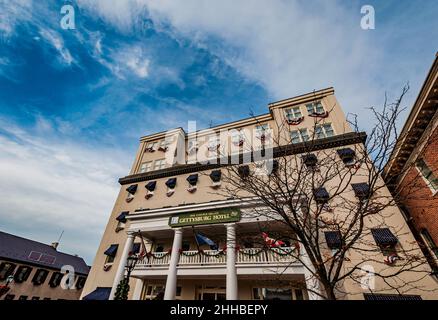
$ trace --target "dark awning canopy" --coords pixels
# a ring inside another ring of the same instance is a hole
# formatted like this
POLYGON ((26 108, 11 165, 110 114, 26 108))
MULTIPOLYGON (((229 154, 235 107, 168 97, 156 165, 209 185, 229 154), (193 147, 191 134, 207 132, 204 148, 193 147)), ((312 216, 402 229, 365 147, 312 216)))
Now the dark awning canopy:
POLYGON ((157 182, 155 181, 150 181, 150 182, 146 184, 145 188, 149 191, 151 191, 151 192, 155 190, 157 182))
POLYGON ((168 188, 173 189, 175 188, 176 184, 177 178, 171 178, 167 180, 166 183, 165 183, 168 188))
POLYGON ((340 232, 338 231, 326 231, 324 233, 326 241, 327 244, 330 249, 340 249, 342 246, 342 236, 340 232))
POLYGON ((213 182, 219 182, 221 179, 221 170, 214 170, 210 173, 210 177, 213 182))
POLYGON ((385 246, 392 246, 397 244, 398 240, 396 236, 391 232, 389 228, 377 228, 375 229, 371 229, 372 234, 376 243, 380 246, 380 245, 385 246))
POLYGON ((330 196, 327 190, 323 187, 319 188, 314 190, 314 196, 317 202, 324 202, 328 201, 328 200, 330 196))
POLYGON ((365 198, 369 196, 370 189, 368 184, 366 183, 355 183, 357 184, 352 184, 352 187, 355 193, 356 197, 361 198, 359 199, 365 198))
POLYGON ((126 216, 129 215, 129 211, 123 211, 125 212, 121 212, 119 216, 115 219, 118 220, 120 222, 125 223, 126 221, 126 216))
POLYGON ((195 186, 197 184, 198 178, 198 174, 194 174, 189 176, 188 176, 186 180, 188 181, 190 185, 195 186))
POLYGON ((409 295, 389 294, 380 294, 368 293, 364 293, 364 299, 370 301, 418 301, 422 300, 421 296, 417 295, 409 295))
POLYGON ((134 243, 133 246, 132 250, 132 254, 138 254, 140 251, 141 244, 139 243, 134 243))
POLYGON ((343 161, 350 161, 354 159, 355 155, 355 151, 350 148, 345 148, 337 150, 337 152, 340 157, 343 161))
POLYGON ((111 289, 111 287, 97 287, 96 290, 85 296, 84 296, 82 300, 108 300, 110 295, 111 289))
POLYGON ((303 160, 304 164, 308 167, 312 167, 316 165, 317 163, 317 158, 315 154, 307 154, 303 156, 303 160))
POLYGON ((136 183, 135 185, 133 185, 129 186, 126 190, 127 191, 131 194, 134 195, 136 193, 138 186, 136 183))
POLYGON ((113 244, 103 253, 108 256, 115 257, 116 254, 118 249, 118 244, 113 244))
POLYGON ((244 165, 239 167, 238 168, 238 173, 241 178, 245 178, 249 176, 250 174, 250 170, 248 165, 244 165))

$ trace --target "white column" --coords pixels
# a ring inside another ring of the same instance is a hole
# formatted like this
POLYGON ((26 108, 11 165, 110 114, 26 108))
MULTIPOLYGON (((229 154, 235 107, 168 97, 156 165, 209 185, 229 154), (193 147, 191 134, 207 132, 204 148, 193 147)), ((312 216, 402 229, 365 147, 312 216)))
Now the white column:
POLYGON ((176 295, 177 281, 177 267, 179 260, 180 250, 182 246, 182 229, 178 228, 179 229, 175 229, 174 238, 169 265, 168 275, 167 277, 164 298, 164 300, 175 300, 176 295))
POLYGON ((317 293, 321 294, 321 290, 320 283, 317 277, 314 276, 314 267, 310 260, 310 259, 302 243, 300 243, 300 251, 301 259, 304 265, 304 275, 308 292, 309 300, 322 300, 322 297, 319 295, 315 293, 317 293))
POLYGON ((139 300, 141 299, 141 295, 143 288, 144 284, 144 280, 142 279, 136 279, 136 281, 135 288, 133 293, 132 300, 139 300))
POLYGON ((132 250, 135 235, 133 234, 135 233, 128 233, 128 236, 125 245, 115 276, 112 288, 110 295, 109 300, 114 300, 114 296, 118 285, 123 278, 124 277, 127 260, 129 254, 132 250))
POLYGON ((238 300, 238 287, 236 265, 236 236, 235 223, 226 225, 227 241, 226 247, 227 249, 226 256, 227 261, 226 280, 226 300, 238 300))

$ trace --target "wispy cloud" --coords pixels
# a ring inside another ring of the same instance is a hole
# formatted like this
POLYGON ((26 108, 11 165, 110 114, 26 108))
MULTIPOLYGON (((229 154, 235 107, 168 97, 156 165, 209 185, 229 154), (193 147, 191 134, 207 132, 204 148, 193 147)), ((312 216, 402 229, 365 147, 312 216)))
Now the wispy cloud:
POLYGON ((55 32, 51 30, 46 29, 42 29, 39 33, 42 37, 58 51, 60 58, 60 62, 65 64, 70 65, 75 61, 70 52, 66 47, 63 40, 61 36, 55 32))
POLYGON ((55 239, 56 233, 65 230, 68 241, 63 242, 63 250, 81 254, 90 264, 99 241, 99 237, 106 222, 118 189, 116 178, 126 173, 130 165, 118 150, 95 149, 90 146, 69 141, 61 141, 56 137, 59 133, 55 124, 39 116, 34 129, 23 128, 5 119, 0 119, 0 152, 0 180, 4 183, 0 184, 0 220, 9 226, 22 225, 18 229, 20 234, 27 230, 24 236, 39 235, 39 240, 49 243, 55 239))

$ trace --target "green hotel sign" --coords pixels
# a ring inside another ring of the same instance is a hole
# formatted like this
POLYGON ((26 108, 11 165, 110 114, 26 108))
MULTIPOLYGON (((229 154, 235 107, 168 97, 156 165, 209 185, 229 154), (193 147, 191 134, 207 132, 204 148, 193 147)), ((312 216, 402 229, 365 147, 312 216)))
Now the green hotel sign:
POLYGON ((240 221, 240 217, 241 217, 239 209, 224 209, 220 210, 215 210, 200 212, 195 212, 185 213, 169 217, 169 227, 178 227, 200 225, 214 224, 235 222, 240 221))

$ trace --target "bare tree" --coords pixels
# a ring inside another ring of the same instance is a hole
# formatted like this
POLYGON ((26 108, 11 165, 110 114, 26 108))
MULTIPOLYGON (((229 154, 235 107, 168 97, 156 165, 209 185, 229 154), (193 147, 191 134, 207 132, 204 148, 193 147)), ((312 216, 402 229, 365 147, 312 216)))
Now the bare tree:
MULTIPOLYGON (((254 219, 262 218, 264 230, 271 230, 277 239, 287 237, 292 238, 298 250, 287 251, 294 259, 301 262, 317 285, 307 290, 324 299, 336 299, 347 293, 344 289, 345 282, 362 284, 367 265, 373 265, 372 276, 400 294, 414 288, 425 290, 432 290, 419 285, 422 279, 429 276, 425 259, 416 243, 384 242, 376 246, 374 230, 387 227, 389 221, 394 221, 399 213, 395 198, 391 196, 381 176, 398 138, 397 127, 403 99, 409 88, 404 87, 398 99, 392 103, 385 101, 382 109, 370 108, 370 113, 374 116, 375 122, 368 135, 360 131, 356 115, 350 115, 351 130, 344 132, 345 146, 332 148, 338 137, 324 138, 324 118, 333 110, 327 110, 325 114, 315 114, 313 129, 307 137, 301 137, 304 141, 300 143, 285 140, 284 132, 289 132, 292 121, 286 117, 275 120, 275 128, 258 136, 260 141, 257 146, 242 143, 241 153, 273 151, 273 159, 258 161, 252 155, 248 164, 226 165, 223 177, 224 187, 215 191, 227 198, 242 199, 257 199, 259 205, 252 210, 254 219), (263 166, 267 168, 265 174, 261 174, 263 166), (274 225, 282 227, 275 230, 274 225), (411 274, 407 278, 402 274, 411 274)), ((391 228, 393 235, 400 239, 410 232, 403 223, 391 228)), ((244 241, 243 234, 239 241, 244 241)))

